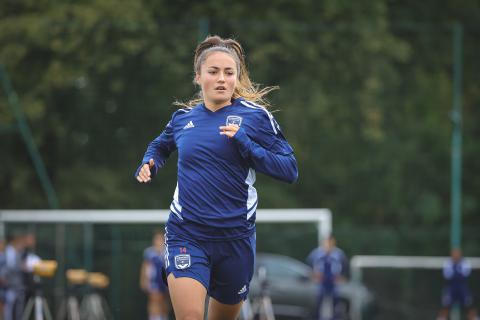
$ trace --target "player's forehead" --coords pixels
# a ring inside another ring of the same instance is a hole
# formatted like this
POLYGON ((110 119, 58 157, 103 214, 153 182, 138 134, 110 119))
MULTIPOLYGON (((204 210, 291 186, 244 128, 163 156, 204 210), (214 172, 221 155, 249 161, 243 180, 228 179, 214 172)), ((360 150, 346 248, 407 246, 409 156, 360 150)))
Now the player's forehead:
POLYGON ((202 67, 216 69, 235 69, 236 67, 236 63, 233 57, 229 54, 225 52, 218 51, 214 51, 209 54, 206 58, 202 66, 202 67))

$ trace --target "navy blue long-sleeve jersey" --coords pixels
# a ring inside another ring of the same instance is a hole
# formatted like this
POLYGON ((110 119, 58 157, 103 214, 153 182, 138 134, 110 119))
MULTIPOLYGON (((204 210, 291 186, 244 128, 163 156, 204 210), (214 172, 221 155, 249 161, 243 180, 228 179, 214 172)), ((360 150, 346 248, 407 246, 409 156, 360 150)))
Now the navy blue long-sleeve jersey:
POLYGON ((251 235, 254 231, 255 213, 258 202, 257 194, 254 184, 257 171, 289 183, 295 182, 298 177, 297 165, 293 150, 284 137, 277 122, 265 108, 238 97, 230 105, 213 112, 201 104, 191 108, 177 110, 162 133, 150 143, 143 158, 142 165, 154 159, 156 165, 152 169, 152 177, 163 166, 172 152, 178 149, 178 182, 170 208, 172 214, 167 225, 169 230, 178 228, 178 232, 186 232, 200 239, 217 240, 240 238, 251 235), (228 124, 238 124, 240 128, 232 139, 221 134, 219 127, 228 124))
POLYGON ((461 291, 465 290, 468 286, 467 285, 467 279, 471 272, 471 267, 470 263, 466 260, 462 258, 458 261, 451 259, 445 262, 443 266, 443 274, 445 279, 448 280, 448 285, 451 290, 456 291, 461 291))

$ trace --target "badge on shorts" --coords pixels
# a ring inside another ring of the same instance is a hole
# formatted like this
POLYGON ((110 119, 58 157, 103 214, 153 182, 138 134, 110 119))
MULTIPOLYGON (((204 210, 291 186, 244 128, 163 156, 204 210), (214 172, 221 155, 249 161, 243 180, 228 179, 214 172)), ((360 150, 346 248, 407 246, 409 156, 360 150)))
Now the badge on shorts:
POLYGON ((242 117, 234 115, 229 115, 228 117, 227 115, 226 123, 227 127, 229 125, 234 125, 241 126, 242 121, 242 117))
POLYGON ((179 254, 181 255, 177 255, 174 257, 175 263, 175 267, 178 269, 185 269, 191 266, 191 259, 189 254, 179 254))

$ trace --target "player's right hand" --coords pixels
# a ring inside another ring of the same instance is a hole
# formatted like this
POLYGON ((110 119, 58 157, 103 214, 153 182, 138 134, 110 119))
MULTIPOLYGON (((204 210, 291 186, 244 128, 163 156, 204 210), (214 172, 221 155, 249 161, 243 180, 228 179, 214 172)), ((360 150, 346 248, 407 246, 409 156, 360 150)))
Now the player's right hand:
POLYGON ((138 174, 137 179, 140 183, 146 183, 151 181, 151 171, 150 169, 154 167, 154 160, 150 158, 149 163, 144 164, 138 174))

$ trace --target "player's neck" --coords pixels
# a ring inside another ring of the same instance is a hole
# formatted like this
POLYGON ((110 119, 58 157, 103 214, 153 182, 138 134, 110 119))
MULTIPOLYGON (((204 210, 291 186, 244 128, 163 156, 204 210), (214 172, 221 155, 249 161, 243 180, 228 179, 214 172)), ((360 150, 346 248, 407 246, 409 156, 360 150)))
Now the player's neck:
POLYGON ((209 101, 205 100, 204 103, 205 107, 209 110, 213 112, 215 112, 219 110, 232 104, 231 98, 230 100, 228 100, 216 103, 217 102, 209 101))

